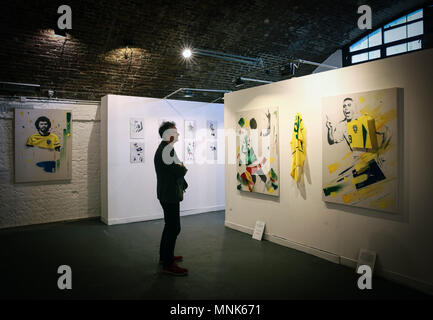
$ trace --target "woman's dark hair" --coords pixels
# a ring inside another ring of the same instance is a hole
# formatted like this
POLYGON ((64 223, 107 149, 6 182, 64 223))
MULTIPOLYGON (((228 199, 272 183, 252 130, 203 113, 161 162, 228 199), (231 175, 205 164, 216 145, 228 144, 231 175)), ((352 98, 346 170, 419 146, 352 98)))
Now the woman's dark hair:
POLYGON ((165 131, 176 127, 176 126, 175 122, 166 121, 168 122, 163 122, 159 128, 159 134, 161 138, 162 138, 165 131))
POLYGON ((35 123, 36 129, 40 130, 39 129, 39 123, 42 122, 47 122, 48 124, 48 131, 51 127, 51 122, 47 117, 43 116, 42 116, 38 118, 35 123))

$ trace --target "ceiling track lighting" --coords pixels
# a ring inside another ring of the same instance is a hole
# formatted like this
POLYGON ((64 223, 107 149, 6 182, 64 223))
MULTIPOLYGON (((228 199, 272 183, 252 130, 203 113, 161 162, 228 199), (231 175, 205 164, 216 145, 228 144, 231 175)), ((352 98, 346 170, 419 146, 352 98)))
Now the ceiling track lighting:
MULTIPOLYGON (((178 93, 183 91, 184 93, 184 97, 191 98, 189 97, 193 97, 193 92, 203 92, 222 93, 229 93, 233 91, 227 90, 208 89, 204 89, 186 88, 179 88, 162 99, 167 99, 172 96, 178 93)), ((221 99, 222 98, 218 98, 217 100, 221 99)))
POLYGON ((250 82, 254 82, 258 83, 267 84, 273 83, 274 82, 265 80, 249 78, 243 77, 238 77, 233 80, 233 83, 235 87, 239 87, 245 84, 246 81, 250 82))
MULTIPOLYGON (((337 67, 321 63, 318 63, 302 59, 290 59, 283 63, 275 64, 268 67, 252 71, 238 78, 243 79, 249 79, 244 77, 250 75, 260 72, 264 72, 269 74, 269 70, 273 69, 278 67, 281 75, 285 76, 289 75, 290 77, 294 77, 298 68, 299 68, 301 64, 306 64, 333 69, 337 69, 340 67, 337 67)), ((252 81, 264 83, 273 83, 263 80, 253 79, 248 81, 252 81)), ((235 86, 239 86, 242 84, 238 84, 238 81, 234 81, 235 86)))
POLYGON ((189 59, 195 55, 211 57, 223 60, 234 62, 242 63, 254 66, 264 67, 263 59, 259 58, 254 58, 237 55, 231 54, 226 53, 217 51, 195 48, 193 49, 187 48, 183 50, 182 54, 185 59, 189 59))
POLYGON ((32 84, 17 83, 7 82, 0 82, 0 91, 5 91, 19 93, 23 92, 30 93, 39 93, 41 88, 40 85, 32 84))

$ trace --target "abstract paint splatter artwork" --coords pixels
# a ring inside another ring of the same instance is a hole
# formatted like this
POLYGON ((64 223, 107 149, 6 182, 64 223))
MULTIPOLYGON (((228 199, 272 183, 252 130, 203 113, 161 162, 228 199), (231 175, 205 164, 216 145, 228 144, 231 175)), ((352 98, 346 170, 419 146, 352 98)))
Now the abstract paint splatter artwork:
POLYGON ((135 142, 131 142, 130 151, 130 162, 134 164, 135 163, 144 163, 145 161, 145 156, 144 152, 145 148, 145 144, 143 143, 135 142))
POLYGON ((398 122, 398 88, 389 89, 324 98, 324 104, 322 117, 323 187, 322 197, 324 201, 390 212, 398 212, 398 122))
POLYGON ((15 111, 15 180, 17 183, 26 182, 49 181, 60 180, 67 180, 72 178, 72 115, 71 111, 61 110, 35 109, 17 109, 15 111))
POLYGON ((133 139, 141 139, 145 138, 144 121, 144 119, 138 118, 133 118, 131 119, 130 120, 130 138, 133 139))
POLYGON ((211 120, 207 121, 207 138, 210 139, 217 139, 217 130, 218 126, 217 121, 209 121, 211 120))
POLYGON ((185 139, 195 139, 196 129, 196 124, 194 120, 185 120, 185 139))
POLYGON ((217 142, 215 141, 211 141, 207 143, 207 160, 210 161, 216 161, 218 158, 217 146, 217 142))
POLYGON ((194 161, 195 157, 195 141, 187 140, 185 140, 185 162, 189 162, 190 163, 194 161))
POLYGON ((279 166, 278 107, 268 108, 241 112, 237 114, 237 135, 236 139, 237 161, 237 189, 243 191, 279 196, 280 183, 279 182, 279 166))

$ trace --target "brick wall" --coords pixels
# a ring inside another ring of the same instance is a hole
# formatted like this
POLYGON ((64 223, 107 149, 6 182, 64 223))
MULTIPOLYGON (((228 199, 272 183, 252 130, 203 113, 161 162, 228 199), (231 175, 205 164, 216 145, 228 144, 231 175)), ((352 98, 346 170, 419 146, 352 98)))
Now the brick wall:
POLYGON ((30 102, 15 104, 8 102, 0 101, 0 105, 11 107, 61 108, 73 110, 73 131, 72 180, 68 182, 61 182, 14 184, 14 160, 13 130, 14 124, 12 112, 0 113, 0 228, 12 227, 100 216, 100 128, 99 105, 80 104, 42 103, 30 102))
MULTIPOLYGON (((253 57, 261 57, 267 66, 283 62, 292 57, 318 62, 324 61, 330 54, 364 33, 356 27, 358 1, 334 0, 289 1, 276 1, 258 0, 254 1, 182 0, 177 1, 159 0, 70 0, 66 1, 46 0, 16 0, 2 3, 0 14, 0 81, 41 84, 42 89, 41 96, 47 96, 47 89, 55 89, 57 97, 91 100, 99 100, 104 94, 117 94, 161 98, 181 87, 224 89, 233 89, 232 79, 250 71, 248 66, 207 57, 197 57, 192 64, 181 63, 180 55, 182 46, 188 44, 194 47, 253 57), (52 31, 57 24, 57 8, 62 4, 71 5, 73 15, 72 29, 68 38, 55 38, 52 31), (133 52, 125 50, 128 43, 133 52)), ((426 2, 421 0, 379 0, 371 3, 373 11, 373 24, 378 25, 397 14, 426 2)), ((283 79, 275 68, 270 74, 261 72, 250 77, 274 81, 283 79)), ((197 101, 210 101, 217 97, 214 93, 194 96, 197 101)), ((307 74, 315 70, 313 66, 304 65, 297 75, 307 74)))

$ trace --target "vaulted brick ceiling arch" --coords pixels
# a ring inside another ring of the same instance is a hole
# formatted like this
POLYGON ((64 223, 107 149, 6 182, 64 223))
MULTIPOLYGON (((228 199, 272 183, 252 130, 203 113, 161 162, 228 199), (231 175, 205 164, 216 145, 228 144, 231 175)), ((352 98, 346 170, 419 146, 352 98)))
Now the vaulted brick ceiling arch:
MULTIPOLYGON (((185 45, 245 56, 262 58, 267 66, 284 62, 291 57, 321 62, 337 49, 349 43, 364 33, 356 27, 358 16, 357 9, 364 1, 331 0, 289 1, 250 0, 246 1, 191 0, 187 1, 142 1, 138 0, 94 1, 74 0, 66 1, 73 9, 73 29, 68 40, 54 38, 47 30, 54 27, 58 19, 57 8, 65 1, 18 1, 2 3, 0 37, 2 44, 0 51, 0 81, 41 84, 42 90, 55 89, 57 97, 86 99, 98 99, 107 93, 116 94, 146 96, 161 98, 181 87, 224 89, 233 90, 232 79, 246 73, 252 68, 242 64, 205 57, 196 57, 193 63, 185 64, 180 58, 180 49, 185 45), (132 53, 125 48, 128 42, 132 48, 132 53)), ((373 25, 378 26, 404 12, 421 6, 428 1, 412 0, 379 0, 367 2, 373 8, 373 25)), ((276 69, 267 74, 263 72, 256 74, 257 78, 276 81, 283 79, 276 69)), ((206 101, 213 100, 215 94, 198 95, 192 99, 206 101)), ((303 65, 298 75, 310 74, 315 67, 303 65)))

